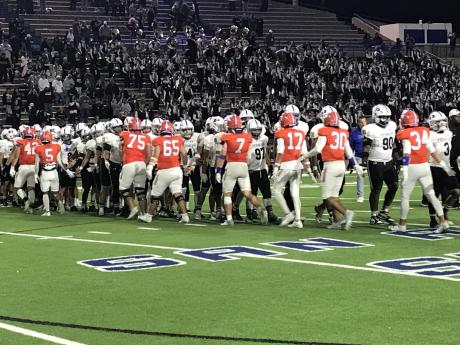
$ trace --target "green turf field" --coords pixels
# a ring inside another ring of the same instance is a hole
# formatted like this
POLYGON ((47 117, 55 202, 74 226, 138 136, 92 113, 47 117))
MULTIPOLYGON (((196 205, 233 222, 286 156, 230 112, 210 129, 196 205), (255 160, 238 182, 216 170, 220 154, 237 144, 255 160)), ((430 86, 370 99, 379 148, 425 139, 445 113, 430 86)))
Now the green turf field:
MULTIPOLYGON (((168 219, 155 220, 150 224, 92 215, 70 214, 45 218, 23 214, 19 209, 0 208, 0 344, 41 344, 132 345, 303 344, 331 343, 336 344, 412 345, 429 344, 437 345, 460 344, 460 259, 459 230, 429 240, 383 234, 385 226, 373 227, 368 226, 368 203, 358 204, 354 199, 355 186, 347 185, 344 192, 345 204, 356 211, 356 222, 350 231, 327 230, 313 221, 312 206, 319 200, 320 190, 318 186, 302 188, 302 213, 307 219, 303 230, 256 225, 239 224, 230 229, 206 222, 185 226, 168 219), (177 261, 178 265, 140 270, 103 272, 77 263, 86 260, 131 256, 149 254, 177 261), (253 246, 260 250, 284 253, 276 256, 242 256, 235 260, 212 262, 176 253, 181 250, 226 246, 253 246), (266 243, 322 238, 346 241, 336 248, 314 247, 307 251, 276 247, 266 243), (371 262, 424 256, 433 266, 419 266, 410 271, 371 266, 371 262), (4 323, 62 339, 43 340, 4 329, 4 323), (343 244, 352 242, 363 245, 344 249, 343 244)), ((416 237, 423 234, 422 225, 428 223, 427 209, 419 206, 419 188, 413 196, 409 218, 416 237)), ((450 211, 450 219, 460 224, 459 211, 450 211)), ((399 192, 391 215, 398 217, 399 192)))

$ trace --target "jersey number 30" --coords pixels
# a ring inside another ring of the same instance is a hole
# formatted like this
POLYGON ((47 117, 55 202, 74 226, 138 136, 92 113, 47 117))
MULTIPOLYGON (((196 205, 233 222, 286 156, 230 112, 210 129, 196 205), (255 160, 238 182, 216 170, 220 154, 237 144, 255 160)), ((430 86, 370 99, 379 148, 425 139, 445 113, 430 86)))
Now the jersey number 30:
POLYGON ((345 143, 347 139, 347 137, 346 133, 340 132, 332 132, 331 134, 334 139, 334 143, 329 147, 332 149, 338 149, 343 150, 345 146, 345 143))

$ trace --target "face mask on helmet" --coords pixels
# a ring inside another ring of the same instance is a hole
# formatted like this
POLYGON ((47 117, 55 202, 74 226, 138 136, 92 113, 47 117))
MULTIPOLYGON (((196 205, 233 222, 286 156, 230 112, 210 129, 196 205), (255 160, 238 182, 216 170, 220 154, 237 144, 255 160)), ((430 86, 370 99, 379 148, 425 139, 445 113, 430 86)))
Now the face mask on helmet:
POLYGON ((380 125, 384 126, 388 124, 390 120, 390 116, 378 116, 376 119, 376 123, 380 125))

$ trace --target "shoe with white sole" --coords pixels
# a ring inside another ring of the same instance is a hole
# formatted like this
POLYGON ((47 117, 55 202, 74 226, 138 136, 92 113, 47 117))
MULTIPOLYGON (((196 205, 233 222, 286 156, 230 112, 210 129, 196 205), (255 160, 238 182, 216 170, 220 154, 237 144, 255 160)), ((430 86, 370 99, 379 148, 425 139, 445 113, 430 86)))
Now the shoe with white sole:
POLYGON ((185 224, 190 223, 190 219, 187 213, 181 215, 181 220, 180 218, 179 223, 183 223, 185 224))
POLYGON ((261 224, 268 224, 268 211, 267 213, 266 209, 259 209, 258 211, 260 219, 261 224))
POLYGON ((343 222, 334 222, 336 223, 332 223, 326 227, 328 228, 326 229, 342 229, 343 222))
POLYGON ((194 215, 194 219, 199 221, 200 220, 202 219, 202 215, 201 210, 196 210, 198 211, 195 211, 194 215))
POLYGON ((225 222, 220 224, 222 225, 220 226, 232 226, 234 225, 234 221, 232 220, 225 220, 225 222))
POLYGON ((133 207, 135 208, 131 209, 129 214, 127 218, 129 220, 135 217, 138 213, 139 212, 137 207, 133 207))
POLYGON ((293 212, 291 212, 286 215, 286 216, 282 218, 282 220, 280 224, 281 227, 284 227, 288 225, 294 221, 295 219, 295 213, 293 212))
POLYGON ((48 210, 48 212, 44 212, 41 216, 47 217, 51 216, 51 214, 48 210))
POLYGON ((364 201, 364 197, 359 197, 355 200, 359 203, 363 203, 364 201))
POLYGON ((139 220, 146 223, 151 223, 152 219, 152 215, 151 215, 147 213, 139 216, 138 215, 138 220, 139 220))
POLYGON ((343 222, 343 228, 344 230, 348 230, 351 228, 354 215, 354 212, 350 210, 347 210, 345 216, 345 218, 343 222))
POLYGON ((301 229, 303 228, 303 224, 301 220, 296 220, 287 226, 290 228, 297 228, 301 229))
POLYGON ((441 234, 445 232, 449 229, 450 225, 449 224, 446 220, 445 222, 440 224, 436 229, 434 232, 434 233, 439 234, 441 234))
POLYGON ((104 216, 105 214, 105 212, 104 207, 100 207, 98 213, 99 216, 104 216))
POLYGON ((407 230, 406 225, 394 224, 395 225, 390 225, 388 226, 388 230, 393 231, 397 231, 406 232, 407 230))

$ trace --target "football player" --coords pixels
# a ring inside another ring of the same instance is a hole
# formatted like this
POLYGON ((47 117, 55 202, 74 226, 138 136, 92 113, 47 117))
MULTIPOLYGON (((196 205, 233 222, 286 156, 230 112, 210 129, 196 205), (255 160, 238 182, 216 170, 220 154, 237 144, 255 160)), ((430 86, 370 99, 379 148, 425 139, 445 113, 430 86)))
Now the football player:
POLYGON ((199 134, 194 132, 194 127, 191 121, 187 120, 183 120, 181 127, 181 134, 184 140, 184 145, 187 155, 187 160, 186 165, 192 167, 189 174, 184 174, 183 183, 183 193, 187 204, 189 201, 189 183, 191 180, 194 193, 194 204, 195 210, 198 203, 200 196, 201 181, 199 169, 196 169, 196 163, 200 158, 198 151, 198 138, 199 134))
MULTIPOLYGON (((121 120, 117 118, 112 118, 109 123, 109 131, 104 134, 102 139, 103 143, 103 154, 102 156, 105 168, 107 170, 112 192, 111 197, 114 209, 114 214, 119 214, 120 210, 120 200, 119 181, 122 168, 120 150, 120 134, 124 125, 121 120)), ((104 215, 104 204, 99 210, 99 214, 100 216, 104 215)))
POLYGON ((58 199, 58 210, 60 214, 64 213, 64 203, 59 194, 59 178, 57 170, 59 166, 70 177, 75 177, 75 174, 64 166, 61 159, 61 147, 58 143, 53 143, 53 137, 50 131, 43 131, 40 137, 41 144, 35 148, 36 156, 35 160, 34 179, 37 184, 40 180, 40 188, 43 194, 43 200, 44 212, 41 216, 50 216, 50 199, 51 193, 57 201, 58 199))
POLYGON ((151 142, 149 136, 141 132, 142 129, 141 122, 138 118, 132 118, 129 124, 129 131, 122 131, 120 134, 120 154, 122 158, 123 167, 120 176, 120 192, 124 199, 130 211, 128 219, 134 218, 140 211, 142 216, 146 211, 146 163, 150 162, 151 152, 151 142), (134 190, 138 200, 139 208, 134 206, 133 198, 130 191, 132 185, 134 186, 134 190))
POLYGON ((334 210, 334 222, 327 227, 330 229, 342 229, 347 230, 351 227, 354 214, 353 211, 346 209, 339 198, 340 193, 346 168, 345 163, 346 156, 350 160, 351 164, 359 175, 363 175, 363 169, 357 164, 348 140, 349 134, 347 130, 340 128, 340 115, 336 112, 332 110, 324 119, 324 127, 320 128, 317 133, 318 137, 315 146, 305 157, 314 157, 318 154, 321 154, 322 160, 324 165, 321 178, 322 184, 322 199, 326 201, 327 207, 334 210), (338 213, 344 216, 344 220, 339 220, 338 213))
POLYGON ((40 141, 34 138, 35 132, 32 127, 26 126, 22 131, 22 138, 20 138, 16 141, 14 150, 11 154, 12 158, 11 161, 10 174, 13 179, 14 177, 14 187, 19 198, 25 201, 24 206, 24 211, 30 214, 34 213, 32 207, 35 201, 35 150, 37 146, 41 145, 40 141), (27 188, 27 193, 21 188, 26 184, 27 188), (15 168, 17 163, 19 163, 18 171, 16 173, 15 168))
POLYGON ((385 222, 389 224, 394 224, 394 220, 389 216, 389 210, 398 188, 398 175, 395 164, 393 160, 393 148, 395 147, 396 123, 391 120, 391 111, 388 106, 381 104, 372 107, 372 115, 374 122, 363 127, 362 132, 365 139, 364 146, 364 165, 367 161, 370 190, 369 201, 371 213, 369 224, 373 225, 385 222), (388 189, 385 195, 384 202, 380 211, 378 210, 380 193, 383 186, 384 182, 388 189))
POLYGON ((160 129, 160 136, 154 139, 152 143, 154 154, 150 159, 147 169, 147 178, 152 179, 153 168, 156 166, 158 170, 152 185, 151 196, 151 204, 149 213, 140 216, 139 220, 149 223, 152 221, 152 216, 155 212, 156 208, 161 197, 168 188, 177 203, 181 216, 180 223, 189 223, 189 217, 187 213, 184 197, 182 193, 182 185, 183 173, 180 167, 180 161, 184 162, 184 170, 187 174, 191 168, 187 165, 187 154, 184 145, 184 140, 181 135, 173 134, 174 130, 170 121, 164 120, 160 129))
MULTIPOLYGON (((61 143, 60 141, 61 149, 61 160, 64 166, 68 169, 74 171, 75 167, 74 166, 75 160, 74 162, 75 152, 76 148, 72 140, 74 133, 72 126, 66 126, 61 129, 61 143)), ((59 170, 60 190, 60 197, 64 202, 68 210, 75 210, 74 203, 75 199, 76 181, 76 175, 71 178, 67 175, 65 171, 59 170)))
MULTIPOLYGON (((309 136, 310 136, 311 147, 314 147, 319 136, 318 133, 319 129, 324 128, 324 120, 328 114, 334 112, 338 113, 337 108, 330 106, 323 107, 318 115, 321 121, 321 122, 315 125, 311 128, 309 136)), ((324 199, 321 204, 314 206, 316 220, 320 223, 324 210, 328 209, 329 216, 332 223, 333 216, 333 209, 327 206, 330 205, 324 199)), ((313 174, 317 179, 319 173, 317 157, 312 157, 313 174)), ((340 120, 339 123, 339 128, 346 130, 348 130, 348 125, 344 121, 340 120)), ((342 184, 343 186, 344 181, 343 179, 342 184)))
MULTIPOLYGON (((428 123, 430 127, 430 141, 446 165, 450 167, 450 158, 452 139, 453 134, 448 128, 448 120, 445 114, 439 111, 435 111, 430 114, 428 118, 428 123)), ((430 156, 429 162, 433 181, 434 192, 437 199, 440 195, 443 203, 445 202, 450 191, 456 188, 456 178, 453 176, 449 176, 438 162, 430 156)), ((430 202, 428 205, 430 216, 430 228, 437 228, 439 224, 436 219, 436 213, 433 206, 430 202)), ((447 220, 447 208, 444 208, 444 215, 447 220)))
POLYGON ((284 112, 280 119, 281 129, 275 133, 276 145, 276 157, 273 175, 275 183, 273 187, 273 194, 280 205, 285 215, 282 220, 280 226, 286 226, 299 228, 303 228, 303 224, 300 218, 300 209, 301 205, 300 198, 301 169, 299 169, 299 159, 302 153, 307 154, 307 149, 305 139, 305 132, 294 128, 297 120, 292 113, 284 112), (292 199, 294 207, 294 212, 290 211, 285 199, 282 194, 282 190, 289 181, 290 195, 292 199))
MULTIPOLYGON (((13 157, 11 154, 15 146, 15 142, 18 138, 18 134, 17 130, 13 128, 9 128, 2 131, 2 139, 0 145, 1 149, 2 163, 2 170, 3 182, 2 186, 3 198, 2 202, 3 206, 7 206, 8 196, 10 191, 10 187, 13 181, 10 173, 11 167, 11 161, 13 157)), ((15 203, 13 200, 13 206, 15 203)))
POLYGON ((447 165, 433 146, 429 139, 429 128, 419 126, 419 116, 412 110, 408 110, 402 113, 400 120, 401 130, 396 134, 396 139, 402 142, 403 147, 402 170, 403 175, 402 182, 400 217, 399 224, 391 225, 388 228, 393 231, 406 231, 407 216, 409 211, 409 200, 411 193, 417 182, 421 184, 424 194, 431 203, 439 219, 440 224, 434 232, 441 233, 445 231, 449 228, 449 224, 445 219, 443 209, 441 203, 436 197, 433 188, 433 182, 429 164, 428 163, 428 156, 431 155, 436 163, 450 176, 454 176, 455 172, 447 165))
MULTIPOLYGON (((257 196, 258 190, 260 190, 263 198, 264 205, 267 211, 269 222, 277 222, 278 218, 273 212, 273 208, 271 202, 271 196, 270 181, 268 175, 268 166, 271 165, 269 152, 268 149, 268 137, 263 132, 264 128, 260 121, 255 119, 253 119, 248 121, 247 126, 248 132, 252 135, 253 140, 248 157, 248 164, 251 186, 251 191, 253 195, 257 196)), ((247 221, 250 222, 258 216, 254 211, 253 206, 247 199, 247 208, 246 212, 247 216, 247 221)))
POLYGON ((215 177, 217 183, 222 183, 224 196, 224 205, 226 216, 226 221, 220 225, 234 225, 232 214, 232 194, 236 183, 238 182, 240 189, 243 194, 257 209, 262 224, 267 224, 268 220, 267 212, 256 197, 251 192, 251 187, 247 162, 248 151, 253 139, 249 133, 243 133, 243 126, 240 117, 236 115, 231 115, 226 122, 228 132, 221 135, 218 140, 222 143, 223 147, 218 157, 217 161, 215 177), (223 167, 225 161, 226 162, 225 173, 222 180, 223 167))

